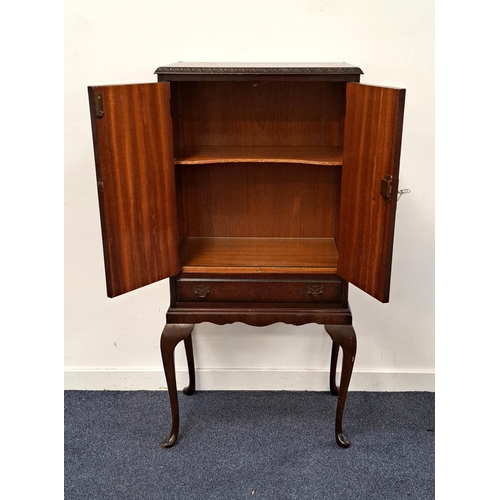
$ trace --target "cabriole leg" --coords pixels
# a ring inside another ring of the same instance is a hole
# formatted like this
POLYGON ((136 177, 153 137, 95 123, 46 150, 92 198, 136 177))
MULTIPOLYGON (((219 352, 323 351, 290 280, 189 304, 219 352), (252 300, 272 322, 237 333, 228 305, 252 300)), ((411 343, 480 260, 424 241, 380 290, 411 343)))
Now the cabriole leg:
POLYGON ((191 332, 184 340, 184 344, 186 353, 188 369, 189 379, 188 385, 183 390, 184 395, 193 395, 195 391, 195 378, 194 357, 193 352, 192 337, 191 332))
POLYGON ((351 325, 325 325, 325 329, 332 340, 332 350, 330 380, 330 389, 333 394, 338 395, 335 428, 336 441, 339 446, 346 448, 350 446, 350 442, 342 429, 342 421, 346 398, 354 364, 357 344, 355 331, 351 325), (339 347, 342 347, 343 353, 340 387, 336 387, 335 380, 336 366, 338 357, 339 347))
POLYGON ((165 448, 173 446, 177 440, 179 428, 179 409, 175 369, 174 351, 176 346, 181 340, 185 341, 186 352, 188 360, 189 382, 189 386, 183 391, 187 394, 194 394, 194 364, 191 335, 194 325, 180 324, 167 324, 163 330, 160 342, 163 365, 165 373, 170 402, 172 419, 172 426, 170 434, 163 441, 161 446, 165 448))

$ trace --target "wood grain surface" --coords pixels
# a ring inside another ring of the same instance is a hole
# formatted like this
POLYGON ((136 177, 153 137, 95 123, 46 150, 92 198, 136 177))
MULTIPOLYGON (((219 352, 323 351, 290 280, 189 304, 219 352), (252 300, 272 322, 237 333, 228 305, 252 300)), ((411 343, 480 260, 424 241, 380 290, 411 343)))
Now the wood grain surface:
POLYGON ((383 302, 388 302, 389 294, 400 155, 401 146, 405 90, 372 86, 353 83, 347 83, 346 104, 339 226, 337 243, 339 252, 338 273, 341 277, 383 302), (380 193, 380 184, 386 174, 393 176, 393 194, 390 202, 385 202, 380 193))
POLYGON ((249 163, 223 164, 182 166, 177 168, 180 179, 182 234, 186 236, 203 237, 304 237, 331 238, 335 236, 338 213, 340 182, 340 167, 273 163, 249 163))
POLYGON ((224 238, 199 238, 193 237, 188 239, 182 252, 182 272, 248 273, 335 273, 338 255, 335 240, 331 238, 246 238, 242 237, 224 238))
POLYGON ((172 86, 172 113, 176 138, 175 144, 181 151, 175 151, 175 157, 181 157, 184 150, 199 146, 267 146, 276 147, 303 146, 340 147, 342 142, 341 125, 344 107, 344 84, 325 82, 178 82, 172 86))
POLYGON ((113 297, 175 274, 179 271, 177 221, 171 121, 169 107, 169 83, 164 83, 89 87, 90 107, 92 123, 106 272, 108 296, 113 297), (101 94, 103 117, 98 119, 95 112, 95 99, 97 94, 101 94))
POLYGON ((253 163, 257 162, 264 163, 293 163, 332 166, 340 166, 342 162, 342 152, 340 147, 300 146, 235 146, 231 147, 211 146, 192 146, 179 152, 174 159, 174 164, 187 165, 222 163, 253 163))

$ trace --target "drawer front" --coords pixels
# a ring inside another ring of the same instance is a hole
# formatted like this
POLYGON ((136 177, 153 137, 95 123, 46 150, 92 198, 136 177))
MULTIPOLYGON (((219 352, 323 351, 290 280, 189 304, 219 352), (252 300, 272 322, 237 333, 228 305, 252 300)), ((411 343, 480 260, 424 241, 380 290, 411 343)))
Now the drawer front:
POLYGON ((241 302, 264 303, 340 303, 342 299, 342 290, 343 282, 338 278, 314 280, 296 279, 292 280, 282 279, 219 279, 177 278, 176 283, 177 302, 241 302))

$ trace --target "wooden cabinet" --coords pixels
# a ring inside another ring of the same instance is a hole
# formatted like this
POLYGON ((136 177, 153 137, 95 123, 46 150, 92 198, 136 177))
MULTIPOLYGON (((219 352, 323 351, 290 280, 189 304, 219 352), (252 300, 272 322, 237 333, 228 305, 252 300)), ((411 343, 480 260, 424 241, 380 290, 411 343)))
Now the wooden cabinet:
POLYGON ((384 303, 389 300, 389 292, 405 90, 359 84, 361 69, 347 64, 176 64, 157 68, 158 83, 89 87, 108 296, 113 297, 170 276, 171 302, 161 340, 164 365, 171 399, 173 427, 163 446, 174 445, 178 430, 178 412, 172 349, 184 339, 192 378, 188 392, 194 392, 194 368, 191 344, 192 325, 206 320, 219 324, 241 321, 258 327, 280 321, 291 324, 322 323, 333 340, 331 390, 338 393, 334 383, 335 364, 339 346, 345 350, 336 420, 336 440, 342 447, 350 444, 341 428, 343 407, 354 361, 356 340, 348 303, 348 281, 384 303))

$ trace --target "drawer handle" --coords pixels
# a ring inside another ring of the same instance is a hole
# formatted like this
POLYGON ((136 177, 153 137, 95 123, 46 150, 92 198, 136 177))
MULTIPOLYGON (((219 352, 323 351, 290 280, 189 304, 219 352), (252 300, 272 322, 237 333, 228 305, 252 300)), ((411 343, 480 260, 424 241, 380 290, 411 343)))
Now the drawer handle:
POLYGON ((200 285, 195 285, 193 286, 193 290, 195 295, 201 298, 205 298, 210 292, 210 285, 208 284, 204 284, 200 285))
POLYGON ((323 294, 323 285, 307 285, 307 294, 311 295, 315 298, 320 295, 323 294))

